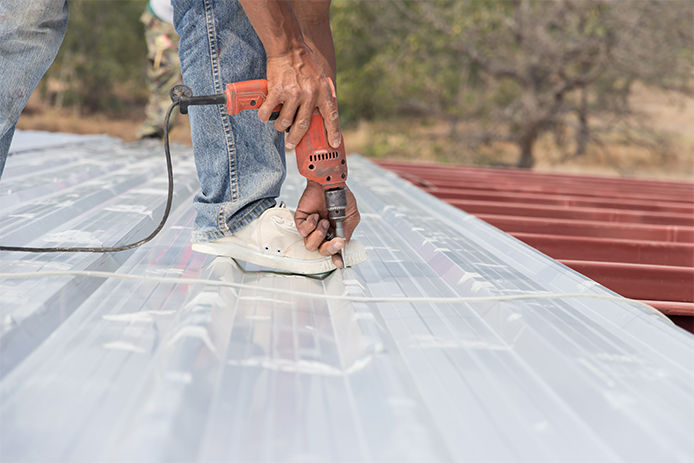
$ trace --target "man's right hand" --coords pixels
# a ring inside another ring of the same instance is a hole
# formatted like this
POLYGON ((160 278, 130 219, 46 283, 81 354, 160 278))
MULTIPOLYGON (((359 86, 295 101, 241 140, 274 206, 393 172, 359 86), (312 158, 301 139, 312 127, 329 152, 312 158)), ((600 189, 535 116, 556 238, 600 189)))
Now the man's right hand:
POLYGON ((283 106, 274 125, 279 132, 291 127, 286 139, 286 147, 289 151, 296 146, 308 130, 313 112, 317 108, 323 117, 329 142, 334 149, 340 146, 341 137, 338 112, 336 104, 334 88, 315 59, 311 50, 305 44, 279 56, 268 56, 267 63, 268 97, 258 111, 259 118, 263 121, 268 121, 273 109, 279 105, 283 106))
POLYGON ((326 78, 326 72, 334 79, 335 72, 334 53, 329 24, 329 12, 330 0, 299 1, 294 4, 287 0, 239 0, 265 48, 267 60, 268 97, 257 112, 261 120, 268 121, 273 109, 278 105, 283 106, 274 127, 282 132, 291 126, 286 142, 287 149, 294 149, 308 129, 313 112, 317 108, 323 117, 329 143, 335 149, 342 143, 334 87, 326 78), (306 43, 311 43, 322 55, 317 57, 306 43), (303 27, 299 20, 304 21, 303 27), (309 36, 304 37, 303 31, 309 36))

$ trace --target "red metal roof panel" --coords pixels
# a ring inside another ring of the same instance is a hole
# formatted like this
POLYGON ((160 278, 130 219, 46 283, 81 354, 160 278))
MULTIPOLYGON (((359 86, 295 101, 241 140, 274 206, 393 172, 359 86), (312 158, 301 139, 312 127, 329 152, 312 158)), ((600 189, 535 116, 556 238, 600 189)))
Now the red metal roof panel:
POLYGON ((658 225, 664 223, 671 225, 694 226, 694 216, 690 214, 655 212, 648 212, 631 210, 581 207, 575 206, 562 206, 527 204, 512 201, 500 202, 451 199, 446 201, 472 214, 482 213, 531 217, 541 217, 551 219, 562 219, 583 220, 605 222, 614 222, 658 225))
POLYGON ((665 225, 632 224, 624 223, 566 219, 554 219, 500 215, 481 213, 477 213, 476 216, 497 227, 509 233, 516 232, 606 238, 690 243, 694 242, 694 227, 665 225))
POLYGON ((687 214, 691 217, 694 213, 694 207, 684 203, 674 203, 670 201, 649 201, 620 198, 604 198, 590 197, 562 194, 540 193, 530 193, 476 190, 463 187, 461 188, 442 188, 428 189, 429 192, 442 199, 449 200, 496 201, 507 201, 531 204, 539 204, 574 207, 621 209, 636 211, 649 211, 682 214, 687 214))
POLYGON ((557 259, 600 261, 615 261, 629 263, 694 267, 694 243, 678 243, 658 241, 634 240, 625 240, 585 237, 568 236, 545 234, 511 233, 511 235, 546 254, 553 256, 557 259))
POLYGON ((417 163, 387 162, 380 163, 431 194, 484 220, 626 297, 643 300, 672 317, 681 326, 694 331, 694 302, 694 183, 670 181, 544 173, 513 169, 497 169, 417 163))

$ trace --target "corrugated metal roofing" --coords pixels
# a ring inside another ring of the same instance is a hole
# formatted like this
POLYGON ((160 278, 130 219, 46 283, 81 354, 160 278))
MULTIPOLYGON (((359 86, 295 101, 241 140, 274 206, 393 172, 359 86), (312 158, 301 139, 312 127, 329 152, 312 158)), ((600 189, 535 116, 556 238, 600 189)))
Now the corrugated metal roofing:
MULTIPOLYGON (((189 150, 178 147, 175 156, 176 193, 171 219, 158 238, 139 248, 114 255, 35 255, 0 253, 0 265, 5 272, 106 271, 136 276, 136 280, 72 275, 1 280, 0 454, 5 461, 523 461, 692 460, 694 444, 689 434, 694 425, 694 337, 651 310, 625 301, 562 297, 557 292, 611 297, 615 294, 487 224, 436 199, 359 156, 350 156, 350 180, 364 217, 357 234, 371 253, 367 263, 319 279, 244 270, 231 260, 192 253, 189 240, 194 214, 190 203, 197 184, 189 150), (400 298, 389 302, 325 299, 339 296, 400 298), (239 287, 193 284, 193 277, 239 287), (458 302, 410 299, 453 296, 458 302), (499 297, 529 295, 536 299, 504 300, 499 297), (462 300, 470 297, 490 297, 494 300, 462 300)), ((0 186, 0 234, 3 244, 111 244, 144 236, 157 222, 165 201, 164 166, 160 146, 102 140, 23 152, 10 158, 0 186)), ((282 196, 290 205, 296 201, 304 183, 291 164, 282 196)))
POLYGON ((482 219, 624 296, 642 300, 671 316, 690 331, 694 331, 694 216, 694 183, 530 172, 521 170, 479 168, 418 163, 381 162, 382 166, 394 171, 431 194, 482 219))

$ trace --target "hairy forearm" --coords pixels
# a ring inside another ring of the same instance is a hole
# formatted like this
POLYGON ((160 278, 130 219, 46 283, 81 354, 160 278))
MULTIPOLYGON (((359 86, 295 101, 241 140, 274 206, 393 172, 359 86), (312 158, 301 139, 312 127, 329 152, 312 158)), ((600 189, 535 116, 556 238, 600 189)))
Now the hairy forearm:
POLYGON ((315 108, 319 111, 323 119, 330 144, 333 148, 339 147, 342 139, 339 123, 339 117, 335 100, 335 87, 324 77, 329 76, 335 83, 335 57, 329 22, 329 0, 239 0, 265 49, 267 58, 266 64, 268 87, 267 99, 258 109, 258 117, 263 121, 268 122, 271 112, 279 105, 283 106, 273 126, 279 131, 290 130, 285 138, 286 148, 291 150, 299 143, 309 127, 315 108))
POLYGON ((286 0, 239 0, 252 25, 263 44, 268 58, 285 55, 297 49, 302 48, 305 44, 299 23, 295 15, 291 4, 286 0))
POLYGON ((300 30, 307 45, 317 54, 317 58, 325 72, 335 83, 336 77, 336 61, 333 40, 330 25, 329 11, 331 0, 289 0, 295 16, 299 24, 300 30))

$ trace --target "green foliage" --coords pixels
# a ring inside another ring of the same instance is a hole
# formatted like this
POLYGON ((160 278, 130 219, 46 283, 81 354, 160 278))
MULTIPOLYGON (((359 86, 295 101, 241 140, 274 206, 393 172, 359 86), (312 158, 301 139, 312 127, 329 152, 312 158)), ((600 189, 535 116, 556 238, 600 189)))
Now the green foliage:
POLYGON ((382 60, 388 55, 381 53, 381 48, 387 44, 378 41, 370 27, 377 20, 373 16, 375 12, 364 2, 355 2, 348 0, 334 0, 331 11, 333 34, 338 62, 337 84, 339 91, 341 120, 345 122, 354 121, 360 118, 373 118, 380 114, 381 108, 393 103, 385 87, 387 82, 383 75, 388 64, 382 60))
MULTIPOLYGON (((491 16, 508 7, 505 1, 478 1, 430 0, 426 2, 379 0, 362 1, 346 0, 334 0, 331 14, 337 57, 342 119, 348 121, 397 117, 404 115, 434 115, 446 118, 465 119, 484 111, 486 105, 480 101, 481 80, 478 66, 465 58, 451 43, 462 39, 465 29, 485 15, 491 16), (456 23, 449 34, 435 30, 425 19, 420 20, 422 13, 420 3, 426 3, 456 23)), ((500 26, 498 20, 488 26, 490 31, 500 26)))
POLYGON ((654 87, 691 92, 693 37, 691 25, 693 6, 686 0, 631 2, 620 0, 424 0, 334 0, 332 25, 335 32, 342 119, 346 120, 399 118, 404 115, 435 116, 451 123, 451 136, 469 142, 507 141, 517 145, 520 153, 519 165, 530 167, 533 162, 533 146, 543 133, 553 132, 559 142, 575 137, 574 150, 580 156, 589 141, 598 142, 599 133, 590 127, 590 116, 616 122, 634 113, 628 102, 632 84, 638 82, 654 87), (459 121, 472 121, 473 132, 455 134, 459 121))
POLYGON ((147 97, 145 86, 146 52, 142 23, 138 20, 146 5, 146 0, 101 1, 97 0, 71 0, 68 30, 58 56, 47 74, 41 87, 44 94, 60 105, 75 106, 85 113, 100 112, 114 113, 127 111, 135 106, 141 107, 147 97))
MULTIPOLYGON (((689 0, 652 0, 646 1, 600 0, 332 0, 331 19, 337 55, 341 121, 347 125, 363 120, 431 118, 450 126, 449 139, 468 144, 498 141, 514 142, 523 154, 522 165, 532 165, 532 147, 543 133, 554 132, 558 145, 576 139, 574 152, 581 154, 587 143, 600 135, 590 124, 591 118, 614 121, 632 114, 628 98, 635 83, 681 91, 691 91, 693 41, 691 23, 693 7, 689 0)), ((134 108, 141 109, 146 100, 146 51, 143 27, 139 20, 147 0, 70 0, 71 14, 68 32, 59 55, 40 87, 48 99, 58 106, 73 106, 84 112, 128 112, 134 108)), ((374 142, 374 152, 384 154, 385 141, 374 142)))

